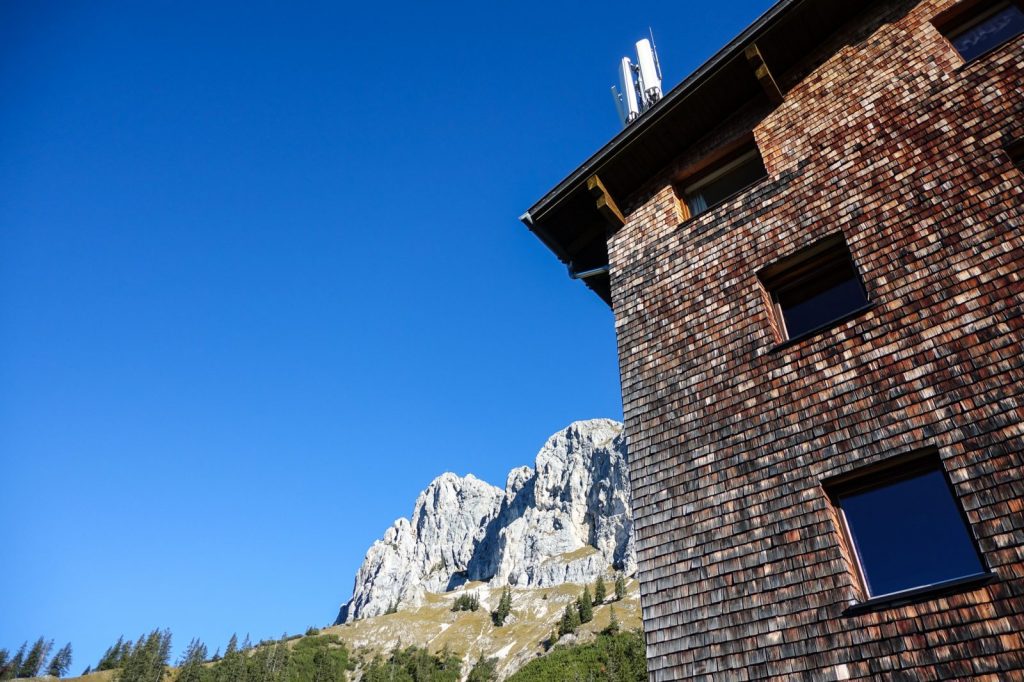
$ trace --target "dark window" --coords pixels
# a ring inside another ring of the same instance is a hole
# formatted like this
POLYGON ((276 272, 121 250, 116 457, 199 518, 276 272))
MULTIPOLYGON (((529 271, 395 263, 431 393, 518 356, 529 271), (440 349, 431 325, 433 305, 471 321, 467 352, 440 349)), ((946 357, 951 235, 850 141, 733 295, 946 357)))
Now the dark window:
POLYGON ((1020 170, 1024 171, 1024 137, 1016 140, 1007 146, 1007 151, 1013 164, 1020 170))
POLYGON ((1019 0, 1012 0, 997 3, 976 2, 953 7, 958 11, 956 15, 938 24, 939 28, 966 61, 970 61, 982 55, 1024 33, 1024 8, 1019 0))
POLYGON ((755 146, 745 148, 702 174, 693 182, 684 188, 683 194, 691 217, 698 215, 721 203, 766 176, 766 170, 758 150, 755 146))
POLYGON ((868 302, 864 288, 847 246, 840 234, 825 239, 809 248, 766 268, 759 275, 763 285, 770 295, 782 339, 792 339, 826 327, 866 307, 868 302))
POLYGON ((885 473, 864 477, 830 493, 839 509, 857 559, 867 594, 872 598, 941 584, 985 574, 985 570, 953 491, 946 478, 934 450, 928 457, 885 473))

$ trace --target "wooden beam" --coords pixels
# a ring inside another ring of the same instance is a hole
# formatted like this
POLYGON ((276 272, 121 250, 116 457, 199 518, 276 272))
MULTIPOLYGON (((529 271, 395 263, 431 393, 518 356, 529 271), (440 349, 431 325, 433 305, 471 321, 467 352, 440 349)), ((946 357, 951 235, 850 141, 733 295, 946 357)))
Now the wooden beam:
POLYGON ((623 226, 626 222, 624 217, 613 199, 604 186, 599 177, 596 174, 587 179, 587 188, 590 193, 596 200, 596 206, 598 210, 613 227, 617 229, 623 226))
POLYGON ((768 67, 756 44, 751 44, 745 50, 745 55, 750 65, 754 68, 755 76, 770 100, 777 104, 781 104, 783 100, 783 95, 768 67))

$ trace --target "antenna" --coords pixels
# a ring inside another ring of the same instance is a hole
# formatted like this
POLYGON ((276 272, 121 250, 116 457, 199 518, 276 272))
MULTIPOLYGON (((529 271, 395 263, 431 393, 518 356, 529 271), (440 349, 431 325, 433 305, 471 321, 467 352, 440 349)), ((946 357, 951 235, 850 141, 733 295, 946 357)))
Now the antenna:
POLYGON ((634 68, 628 57, 623 57, 620 62, 619 75, 620 81, 619 85, 620 91, 616 93, 616 88, 612 85, 612 92, 616 102, 620 119, 623 125, 627 125, 638 117, 640 113, 640 107, 638 103, 637 92, 633 79, 634 68))
POLYGON ((641 94, 644 100, 646 109, 661 98, 661 80, 656 63, 656 58, 650 41, 646 38, 636 42, 640 80, 641 94))
POLYGON ((660 81, 662 78, 662 72, 660 66, 660 61, 658 57, 657 51, 652 29, 653 28, 649 27, 650 42, 652 47, 657 75, 660 81))
POLYGON ((653 32, 649 28, 651 39, 643 38, 636 43, 637 63, 633 64, 628 57, 622 57, 619 67, 619 90, 615 86, 611 88, 621 122, 626 127, 654 105, 662 96, 662 75, 653 39, 653 32))

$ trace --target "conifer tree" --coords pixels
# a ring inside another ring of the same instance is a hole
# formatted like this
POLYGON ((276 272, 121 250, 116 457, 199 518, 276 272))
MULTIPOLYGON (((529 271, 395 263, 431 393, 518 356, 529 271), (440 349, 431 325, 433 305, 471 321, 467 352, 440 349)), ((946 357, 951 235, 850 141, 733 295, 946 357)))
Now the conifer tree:
POLYGON ((578 601, 578 608, 580 620, 581 623, 589 623, 593 618, 592 599, 588 585, 584 590, 578 601))
POLYGON ((115 644, 109 647, 101 657, 96 667, 96 671, 110 670, 118 667, 124 658, 123 651, 126 648, 130 650, 132 642, 128 641, 127 648, 122 634, 115 643, 115 644))
MULTIPOLYGON (((167 673, 167 667, 170 653, 171 635, 170 631, 156 629, 147 635, 141 635, 125 656, 114 678, 114 682, 160 682, 167 673)), ((122 647, 123 652, 129 647, 122 647)))
POLYGON ((616 578, 615 585, 615 594, 616 600, 621 600, 625 597, 626 591, 626 587, 625 580, 623 574, 619 573, 616 578))
POLYGON ((72 660, 72 648, 69 642, 53 656, 47 668, 47 675, 60 678, 64 676, 71 666, 72 660))
POLYGON ((92 673, 92 667, 91 665, 87 665, 86 669, 83 671, 81 676, 86 676, 92 673))
POLYGON ((605 600, 607 596, 607 591, 603 576, 599 575, 596 581, 595 587, 594 600, 594 604, 602 604, 605 600))
POLYGON ((24 642, 19 648, 14 657, 9 660, 4 670, 0 670, 0 680, 6 680, 13 679, 18 673, 21 667, 25 657, 28 642, 24 642))
POLYGON ((566 607, 563 617, 560 623, 558 632, 560 636, 575 633, 581 623, 579 614, 575 603, 569 603, 566 607))
POLYGON ((234 682, 243 680, 245 675, 246 667, 246 662, 245 658, 238 648, 238 639, 236 634, 232 634, 230 638, 222 658, 216 669, 217 673, 216 678, 218 682, 234 682))
POLYGON ((207 647, 197 638, 193 638, 184 652, 181 657, 178 664, 179 670, 177 678, 177 682, 201 682, 203 678, 203 665, 207 657, 207 647))
POLYGON ((497 609, 491 613, 492 621, 494 625, 500 627, 504 625, 505 621, 511 612, 512 596, 510 587, 506 586, 503 590, 497 609))
POLYGON ((16 675, 19 678, 28 678, 37 677, 49 656, 49 653, 53 646, 53 640, 47 642, 44 637, 39 637, 26 654, 16 675))

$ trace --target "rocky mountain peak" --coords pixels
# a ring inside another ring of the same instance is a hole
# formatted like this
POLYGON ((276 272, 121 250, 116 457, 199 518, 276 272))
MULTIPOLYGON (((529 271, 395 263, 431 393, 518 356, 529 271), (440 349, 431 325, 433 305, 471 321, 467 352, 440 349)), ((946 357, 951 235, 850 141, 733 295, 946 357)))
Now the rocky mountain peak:
POLYGON ((371 546, 357 574, 352 599, 341 608, 337 623, 385 613, 390 606, 421 604, 426 593, 446 592, 470 580, 485 580, 493 585, 548 586, 568 582, 588 582, 613 569, 635 573, 626 446, 621 424, 607 418, 576 422, 550 437, 535 458, 535 468, 523 466, 510 471, 504 491, 475 477, 444 473, 431 482, 416 500, 411 520, 399 519, 371 546))

